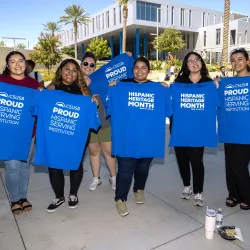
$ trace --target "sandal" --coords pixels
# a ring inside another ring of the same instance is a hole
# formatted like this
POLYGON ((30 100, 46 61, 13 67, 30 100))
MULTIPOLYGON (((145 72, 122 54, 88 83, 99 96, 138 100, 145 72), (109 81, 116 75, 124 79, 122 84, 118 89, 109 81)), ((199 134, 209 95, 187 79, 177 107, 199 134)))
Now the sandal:
POLYGON ((23 209, 21 205, 20 206, 19 202, 12 202, 11 205, 11 210, 14 215, 18 215, 22 213, 23 213, 23 209))
POLYGON ((19 202, 20 206, 22 206, 23 211, 26 212, 31 211, 32 210, 32 206, 28 200, 26 199, 20 199, 19 202))
POLYGON ((250 206, 245 203, 241 203, 240 206, 241 209, 244 210, 250 210, 250 206))
POLYGON ((240 203, 234 198, 227 197, 226 202, 226 206, 230 207, 234 207, 240 203))

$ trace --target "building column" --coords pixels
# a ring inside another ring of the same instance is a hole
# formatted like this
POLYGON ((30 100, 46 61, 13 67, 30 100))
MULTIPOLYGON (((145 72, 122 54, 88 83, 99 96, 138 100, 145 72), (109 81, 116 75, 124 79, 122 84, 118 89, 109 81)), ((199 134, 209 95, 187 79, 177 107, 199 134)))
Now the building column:
POLYGON ((84 43, 82 43, 81 46, 81 57, 83 57, 85 53, 84 43))
POLYGON ((143 55, 146 57, 147 57, 147 36, 148 35, 144 34, 144 51, 143 55))
POLYGON ((110 58, 113 59, 114 55, 114 41, 113 36, 110 36, 110 42, 111 54, 110 58))
POLYGON ((140 30, 138 27, 136 30, 136 49, 135 58, 139 57, 140 53, 140 30))
POLYGON ((123 53, 122 48, 122 43, 123 35, 122 30, 119 34, 119 42, 120 50, 120 54, 122 54, 123 53))

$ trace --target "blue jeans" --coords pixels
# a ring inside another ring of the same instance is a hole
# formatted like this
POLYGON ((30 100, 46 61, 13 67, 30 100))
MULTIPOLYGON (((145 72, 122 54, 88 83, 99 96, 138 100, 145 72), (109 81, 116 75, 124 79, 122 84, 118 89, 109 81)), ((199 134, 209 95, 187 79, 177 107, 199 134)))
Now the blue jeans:
POLYGON ((17 202, 21 199, 26 199, 27 197, 27 193, 29 178, 29 167, 31 162, 31 158, 33 153, 34 147, 34 139, 33 137, 31 144, 29 155, 27 161, 11 160, 5 161, 5 167, 6 171, 5 175, 6 185, 8 189, 9 193, 10 201, 13 202, 17 202))
POLYGON ((142 158, 138 159, 129 157, 117 157, 118 165, 118 170, 116 180, 116 184, 115 201, 119 200, 120 199, 126 202, 134 174, 134 184, 133 191, 137 193, 137 190, 144 190, 149 171, 150 165, 153 159, 154 158, 142 158))

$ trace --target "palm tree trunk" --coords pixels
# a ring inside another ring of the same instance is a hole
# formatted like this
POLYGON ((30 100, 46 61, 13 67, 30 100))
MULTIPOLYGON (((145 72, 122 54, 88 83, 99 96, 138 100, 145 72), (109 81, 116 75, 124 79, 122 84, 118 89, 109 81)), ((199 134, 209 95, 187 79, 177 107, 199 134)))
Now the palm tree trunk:
POLYGON ((74 40, 75 54, 75 59, 77 59, 77 24, 78 23, 74 22, 74 40))
POLYGON ((126 51, 126 27, 127 23, 128 9, 127 4, 124 4, 123 9, 123 31, 122 46, 122 50, 124 54, 126 51))
POLYGON ((229 29, 230 11, 230 0, 224 0, 224 20, 223 37, 223 42, 222 59, 222 64, 225 65, 228 63, 228 53, 229 41, 228 43, 229 35, 229 29))

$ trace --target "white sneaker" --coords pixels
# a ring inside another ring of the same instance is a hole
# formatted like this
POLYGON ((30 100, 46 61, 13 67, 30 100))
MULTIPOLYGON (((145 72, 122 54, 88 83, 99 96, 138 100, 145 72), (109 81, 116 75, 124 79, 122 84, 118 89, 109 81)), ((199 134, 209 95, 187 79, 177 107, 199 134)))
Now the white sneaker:
POLYGON ((194 204, 195 206, 199 206, 202 207, 203 206, 203 202, 204 198, 203 193, 197 193, 196 195, 195 193, 194 200, 194 204))
POLYGON ((111 185, 113 190, 115 191, 116 189, 116 176, 113 176, 109 178, 109 181, 111 185))
POLYGON ((101 180, 97 177, 94 177, 89 187, 89 190, 94 191, 96 190, 97 186, 101 185, 102 184, 101 180))
POLYGON ((189 200, 190 198, 191 193, 192 195, 192 187, 191 186, 188 186, 184 187, 184 189, 182 193, 181 198, 184 199, 189 200))

